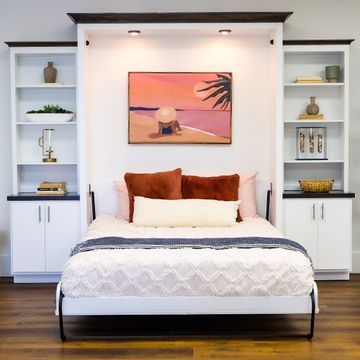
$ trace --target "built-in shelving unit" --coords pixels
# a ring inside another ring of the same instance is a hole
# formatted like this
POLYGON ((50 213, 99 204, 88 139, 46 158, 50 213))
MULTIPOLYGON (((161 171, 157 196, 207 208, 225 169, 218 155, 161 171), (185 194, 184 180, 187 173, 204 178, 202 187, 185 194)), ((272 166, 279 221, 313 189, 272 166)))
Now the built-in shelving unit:
POLYGON ((79 205, 80 201, 78 181, 78 152, 77 91, 77 51, 76 42, 10 42, 11 81, 11 107, 13 192, 7 198, 10 203, 11 253, 11 270, 15 282, 51 282, 58 281, 71 249, 79 239, 79 205), (40 109, 49 104, 57 105, 74 113, 74 117, 69 122, 51 121, 31 122, 26 115, 27 111, 40 109), (51 137, 56 162, 42 162, 43 156, 39 141, 43 129, 53 129, 51 137), (37 189, 42 181, 65 182, 68 192, 64 195, 37 195, 37 189), (57 83, 44 83, 44 69, 52 61, 57 71, 57 83))
POLYGON ((352 199, 356 194, 349 192, 348 179, 349 168, 348 163, 348 126, 349 120, 348 105, 349 71, 348 67, 349 47, 351 40, 293 40, 284 42, 284 81, 283 154, 283 231, 285 236, 298 242, 304 246, 312 259, 317 279, 339 280, 348 279, 351 270, 352 236, 352 199), (319 76, 326 82, 325 66, 339 65, 341 70, 338 83, 303 83, 299 84, 294 82, 297 76, 319 76), (322 193, 302 192, 298 181, 306 179, 330 179, 334 181, 333 191, 322 193), (320 113, 324 115, 324 120, 318 119, 300 120, 298 115, 306 113, 306 107, 309 103, 309 98, 314 96, 320 108, 320 113), (302 136, 297 137, 297 128, 309 128, 323 127, 321 135, 310 135, 310 129, 298 130, 302 136), (324 159, 317 159, 313 154, 317 151, 320 147, 324 159), (298 156, 297 147, 301 150, 301 143, 304 156, 298 156))
POLYGON ((78 192, 78 166, 77 141, 76 100, 76 57, 77 52, 76 43, 71 42, 51 43, 47 42, 23 43, 8 43, 10 47, 11 71, 12 125, 13 149, 13 194, 28 192, 34 192, 42 181, 65 181, 69 192, 78 192), (75 113, 74 118, 68 122, 30 122, 26 117, 26 111, 39 109, 48 104, 57 105, 75 113), (58 160, 54 163, 42 163, 42 150, 38 143, 43 128, 54 128, 53 144, 54 152, 53 156, 58 160), (47 66, 47 62, 53 62, 57 72, 57 82, 53 84, 44 83, 43 69, 47 66))
POLYGON ((305 179, 334 179, 334 190, 348 191, 348 46, 343 44, 339 45, 337 41, 335 45, 329 43, 316 45, 309 41, 305 44, 294 42, 284 48, 284 136, 283 149, 284 191, 299 190, 298 180, 305 179), (297 160, 296 148, 297 144, 297 138, 296 131, 298 127, 326 127, 326 140, 327 160, 297 160), (298 115, 306 113, 306 107, 309 103, 310 96, 315 96, 320 109, 320 113, 324 114, 324 120, 315 119, 307 120, 300 120, 298 115), (341 75, 339 81, 335 83, 326 82, 325 67, 330 65, 339 65, 341 69, 341 75), (295 83, 296 76, 319 76, 324 79, 325 83, 295 83))

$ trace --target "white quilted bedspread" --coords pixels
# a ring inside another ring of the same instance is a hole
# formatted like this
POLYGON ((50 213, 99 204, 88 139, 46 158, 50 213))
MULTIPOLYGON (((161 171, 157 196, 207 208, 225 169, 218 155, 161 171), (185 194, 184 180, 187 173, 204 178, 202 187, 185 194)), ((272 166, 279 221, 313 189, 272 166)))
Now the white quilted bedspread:
MULTIPOLYGON (((299 252, 281 249, 227 249, 223 250, 205 249, 166 249, 132 249, 98 250, 80 253, 70 258, 65 266, 61 279, 63 292, 68 297, 82 297, 157 296, 293 296, 310 294, 313 282, 313 271, 309 260, 299 252)), ((108 236, 137 237, 225 237, 248 236, 281 237, 281 233, 263 218, 246 218, 236 226, 225 228, 148 228, 136 227, 111 215, 101 215, 92 224, 85 239, 108 236)))

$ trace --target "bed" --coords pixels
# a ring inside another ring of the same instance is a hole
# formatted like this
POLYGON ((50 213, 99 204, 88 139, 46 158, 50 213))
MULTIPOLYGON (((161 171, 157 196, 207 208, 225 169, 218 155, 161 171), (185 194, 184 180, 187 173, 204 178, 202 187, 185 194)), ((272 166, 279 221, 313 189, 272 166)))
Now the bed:
MULTIPOLYGON (((167 314, 171 315, 202 314, 311 314, 310 330, 306 337, 313 338, 315 315, 318 311, 317 300, 317 288, 314 280, 311 259, 302 252, 284 247, 271 246, 267 247, 225 247, 221 248, 182 246, 145 248, 140 246, 136 248, 97 248, 77 253, 71 257, 65 266, 56 294, 56 313, 59 317, 61 339, 65 340, 63 316, 80 315, 156 315, 167 314)), ((107 239, 111 238, 130 239, 190 239, 194 241, 202 239, 266 238, 281 241, 283 235, 266 220, 258 216, 244 219, 234 226, 221 228, 191 227, 176 228, 154 227, 139 227, 111 215, 100 215, 90 226, 82 244, 91 242, 91 239, 107 239)))

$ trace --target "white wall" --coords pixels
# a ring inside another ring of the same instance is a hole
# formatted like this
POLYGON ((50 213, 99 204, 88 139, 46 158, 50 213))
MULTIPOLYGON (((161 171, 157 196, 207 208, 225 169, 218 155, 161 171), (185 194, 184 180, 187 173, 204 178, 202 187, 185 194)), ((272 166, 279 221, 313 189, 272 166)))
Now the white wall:
POLYGON ((265 200, 266 192, 263 186, 269 187, 270 179, 270 155, 268 149, 273 147, 269 134, 275 120, 269 110, 270 91, 269 87, 270 61, 270 53, 269 34, 253 36, 233 34, 229 37, 220 37, 216 34, 194 37, 190 32, 188 35, 150 36, 139 38, 131 38, 118 35, 112 36, 92 35, 90 41, 91 83, 91 146, 91 176, 89 180, 97 196, 97 213, 115 213, 117 209, 116 194, 112 183, 114 179, 121 179, 126 171, 141 172, 161 171, 181 167, 186 174, 196 174, 215 175, 259 171, 259 209, 261 214, 265 215, 265 200), (127 79, 129 71, 205 71, 214 72, 221 71, 232 72, 233 83, 232 94, 232 145, 162 145, 146 144, 128 145, 127 132, 127 105, 128 90, 127 79))
MULTIPOLYGON (((360 162, 358 154, 360 153, 360 103, 358 99, 360 91, 360 28, 358 24, 360 11, 360 1, 356 0, 339 1, 335 0, 271 0, 260 0, 256 1, 250 0, 181 0, 105 0, 101 1, 93 0, 63 0, 59 1, 37 0, 0 0, 0 180, 0 274, 9 274, 9 245, 8 206, 6 202, 6 195, 11 191, 10 126, 9 67, 8 50, 2 41, 39 40, 76 40, 76 29, 65 14, 69 12, 104 12, 108 11, 121 12, 187 11, 295 11, 292 16, 284 26, 284 39, 319 38, 355 38, 359 40, 351 46, 350 81, 350 189, 360 194, 360 162)), ((354 200, 353 221, 354 262, 354 269, 360 272, 360 198, 354 200)))

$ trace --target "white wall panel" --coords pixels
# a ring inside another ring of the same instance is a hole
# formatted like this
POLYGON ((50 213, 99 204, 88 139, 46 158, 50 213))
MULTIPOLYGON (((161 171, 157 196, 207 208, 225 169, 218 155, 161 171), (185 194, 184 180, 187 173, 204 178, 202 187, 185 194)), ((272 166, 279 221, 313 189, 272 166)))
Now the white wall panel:
MULTIPOLYGON (((90 43, 92 93, 91 102, 92 111, 91 120, 91 184, 97 196, 97 212, 116 213, 116 197, 112 183, 114 179, 121 179, 125 171, 144 172, 152 172, 173 169, 180 166, 186 174, 226 174, 259 170, 259 185, 270 184, 270 162, 268 149, 272 146, 269 134, 272 118, 269 114, 269 92, 270 46, 268 36, 234 36, 224 37, 217 34, 209 36, 148 36, 144 30, 144 35, 137 38, 114 36, 92 35, 90 43), (232 145, 202 145, 128 144, 128 71, 161 71, 192 72, 197 71, 232 72, 233 82, 232 127, 232 145)), ((259 209, 265 214, 265 192, 263 186, 259 186, 259 209)))

